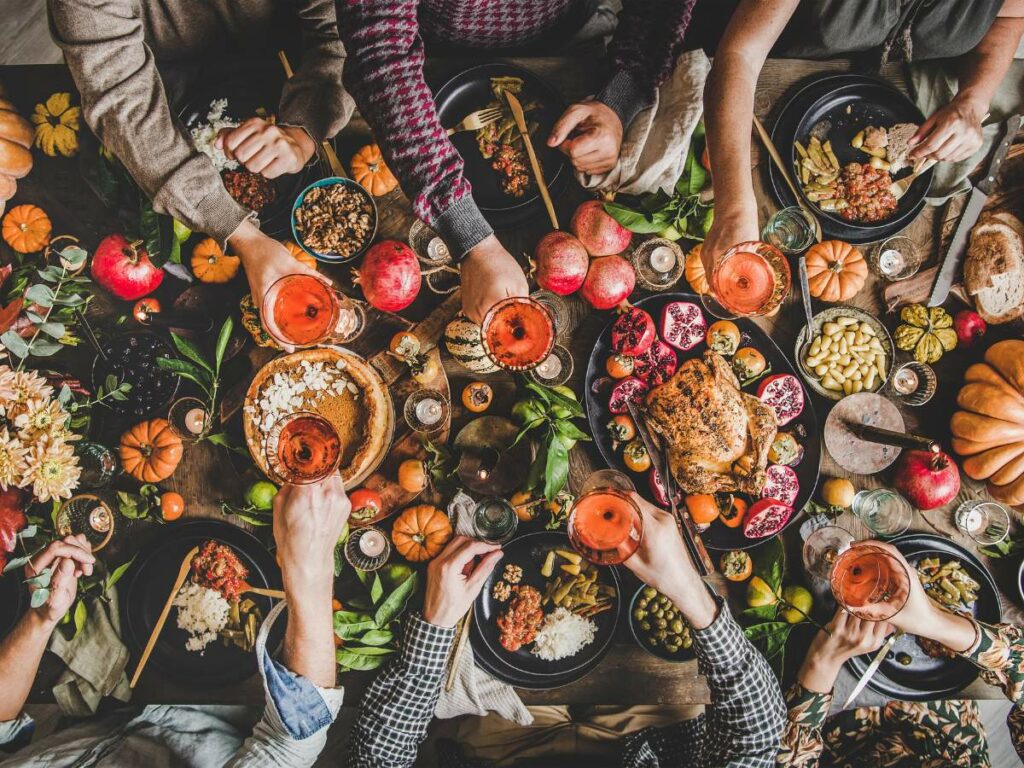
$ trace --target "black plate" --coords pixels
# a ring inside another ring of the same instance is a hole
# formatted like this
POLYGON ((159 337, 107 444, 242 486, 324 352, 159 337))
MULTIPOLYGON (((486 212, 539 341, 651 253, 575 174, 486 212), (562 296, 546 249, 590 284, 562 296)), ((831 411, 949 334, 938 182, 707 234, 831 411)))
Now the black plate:
MULTIPOLYGON (((165 603, 183 559, 190 549, 210 539, 229 545, 249 571, 249 583, 256 587, 280 589, 280 574, 273 557, 258 539, 246 531, 229 523, 215 520, 198 520, 168 525, 161 529, 159 536, 139 552, 125 577, 120 595, 124 640, 132 652, 134 665, 144 647, 165 603)), ((209 689, 241 682, 257 671, 255 653, 246 653, 234 646, 225 646, 219 639, 210 644, 202 654, 186 650, 187 633, 176 626, 176 609, 172 609, 147 664, 187 685, 209 689)), ((269 649, 278 648, 286 625, 283 620, 276 624, 268 642, 269 649)), ((265 618, 275 602, 265 597, 248 595, 259 607, 265 618)))
MULTIPOLYGON (((751 346, 762 352, 773 374, 786 373, 796 376, 804 392, 804 409, 800 416, 785 426, 782 431, 791 431, 801 424, 807 434, 802 441, 805 452, 801 461, 795 468, 801 487, 793 510, 800 510, 812 496, 818 479, 821 449, 819 428, 809 393, 788 359, 769 336, 751 320, 742 318, 734 321, 751 346)), ((606 426, 613 416, 606 407, 610 387, 602 387, 600 396, 595 391, 595 383, 605 376, 605 361, 612 352, 610 342, 613 318, 600 334, 589 359, 585 382, 586 409, 590 428, 597 449, 608 466, 626 472, 633 479, 639 493, 655 504, 646 473, 640 475, 629 473, 621 459, 621 450, 613 450, 611 437, 606 426)), ((747 539, 740 528, 730 528, 715 521, 701 536, 707 548, 722 551, 751 548, 763 543, 764 539, 747 539)), ((663 306, 674 301, 687 301, 701 307, 700 298, 693 293, 661 293, 639 300, 633 305, 650 313, 659 328, 663 306)), ((686 353, 676 351, 680 364, 685 360, 703 355, 707 345, 702 343, 686 353)), ((744 390, 756 394, 756 382, 744 390)), ((797 518, 795 511, 782 531, 797 518)))
POLYGON ((14 628, 21 617, 28 607, 28 593, 23 581, 23 569, 19 569, 0 576, 0 639, 6 637, 14 628))
MULTIPOLYGON (((799 89, 781 110, 772 131, 772 140, 784 158, 789 158, 791 174, 795 174, 795 149, 792 142, 798 139, 805 144, 814 125, 827 118, 834 126, 829 135, 835 152, 841 163, 857 161, 864 162, 865 155, 848 144, 855 133, 868 124, 889 125, 898 122, 922 122, 923 118, 916 106, 899 91, 880 81, 859 75, 844 74, 815 80, 799 89), (852 114, 845 114, 848 106, 852 114)), ((880 240, 901 230, 921 212, 933 174, 930 170, 918 178, 900 201, 896 214, 885 221, 872 224, 855 224, 823 211, 814 203, 809 203, 819 216, 825 236, 860 244, 880 240)), ((795 205, 797 201, 776 168, 769 164, 769 178, 777 199, 784 205, 795 205)), ((906 169, 899 176, 909 174, 906 169)))
MULTIPOLYGON (((225 84, 219 80, 191 95, 179 113, 179 118, 188 130, 205 121, 212 101, 223 98, 228 100, 226 116, 241 122, 255 116, 260 109, 273 113, 277 110, 277 98, 254 93, 251 83, 225 84)), ((266 234, 281 239, 291 239, 291 213, 293 204, 299 192, 311 183, 327 174, 321 166, 318 152, 312 161, 297 173, 284 175, 272 180, 276 193, 275 200, 264 208, 259 215, 260 227, 266 234)))
MULTIPOLYGON (((978 668, 962 658, 946 659, 935 659, 924 653, 914 636, 908 635, 898 639, 887 659, 883 662, 867 685, 878 693, 898 699, 914 701, 928 701, 955 694, 971 683, 978 675, 978 668), (902 652, 911 655, 911 664, 904 666, 895 661, 895 655, 902 652)), ((890 541, 906 558, 913 567, 924 557, 937 556, 945 560, 958 559, 972 577, 982 585, 972 613, 978 620, 988 623, 998 623, 1001 619, 1001 607, 997 588, 991 575, 979 560, 965 548, 947 539, 929 534, 909 534, 890 541)), ((859 679, 872 660, 874 653, 850 659, 847 663, 849 670, 859 679)))
POLYGON ((621 598, 621 586, 614 569, 603 568, 600 577, 604 583, 612 583, 620 594, 614 608, 593 618, 598 628, 594 641, 574 656, 557 661, 545 661, 536 656, 526 647, 512 653, 501 648, 496 620, 507 604, 496 601, 492 595, 493 585, 501 580, 506 564, 520 565, 523 569, 522 584, 532 586, 542 591, 546 580, 539 572, 547 553, 552 548, 571 549, 567 534, 560 532, 542 531, 517 538, 504 547, 505 556, 485 583, 475 603, 471 639, 475 655, 500 679, 521 687, 549 688, 575 681, 591 670, 609 650, 618 622, 618 608, 621 598))
MULTIPOLYGON (((435 95, 436 108, 442 124, 447 127, 454 126, 469 114, 486 106, 493 98, 490 86, 491 77, 517 76, 525 80, 520 102, 538 101, 540 109, 527 114, 528 120, 536 120, 539 125, 533 136, 533 144, 552 195, 558 195, 563 190, 570 174, 565 156, 556 149, 546 147, 546 137, 566 106, 564 99, 551 85, 528 70, 505 63, 490 63, 471 68, 457 75, 444 84, 435 95)), ((510 226, 545 212, 537 188, 519 200, 501 191, 498 174, 481 155, 473 131, 454 133, 451 140, 464 161, 464 175, 471 183, 474 200, 486 218, 495 226, 510 226)))

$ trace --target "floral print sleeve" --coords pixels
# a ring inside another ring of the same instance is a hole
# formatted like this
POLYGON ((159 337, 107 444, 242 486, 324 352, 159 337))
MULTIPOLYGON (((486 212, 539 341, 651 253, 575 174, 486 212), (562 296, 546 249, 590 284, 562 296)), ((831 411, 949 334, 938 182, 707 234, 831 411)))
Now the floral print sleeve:
POLYGON ((829 711, 832 699, 831 692, 825 694, 809 691, 798 683, 794 683, 787 692, 786 697, 788 716, 781 740, 780 749, 777 756, 777 766, 789 768, 810 768, 817 765, 824 746, 821 731, 829 711))
POLYGON ((1008 725, 1012 740, 1018 754, 1024 761, 1024 630, 1012 624, 989 625, 978 622, 978 639, 974 647, 963 655, 982 669, 981 676, 987 683, 998 686, 1015 705, 1008 717, 1008 725))

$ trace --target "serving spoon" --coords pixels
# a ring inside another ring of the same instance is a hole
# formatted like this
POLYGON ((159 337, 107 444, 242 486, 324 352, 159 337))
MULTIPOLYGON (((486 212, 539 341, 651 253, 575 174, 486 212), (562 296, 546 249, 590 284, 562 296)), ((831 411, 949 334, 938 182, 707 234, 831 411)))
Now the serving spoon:
POLYGON ((167 619, 174 600, 189 574, 192 562, 198 554, 199 547, 195 546, 185 555, 178 573, 164 606, 152 631, 128 687, 134 688, 155 646, 158 637, 167 619))
POLYGON ((805 374, 812 375, 813 371, 808 371, 805 364, 809 349, 815 337, 815 332, 808 277, 806 255, 800 255, 798 262, 798 273, 801 292, 802 304, 805 315, 807 332, 805 341, 799 350, 797 363, 805 374))

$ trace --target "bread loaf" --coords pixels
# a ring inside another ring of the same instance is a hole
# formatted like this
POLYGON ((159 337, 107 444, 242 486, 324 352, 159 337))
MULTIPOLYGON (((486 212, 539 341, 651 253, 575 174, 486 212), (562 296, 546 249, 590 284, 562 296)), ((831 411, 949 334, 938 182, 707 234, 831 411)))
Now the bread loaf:
POLYGON ((978 312, 987 323, 996 324, 1010 322, 1024 314, 1024 223, 1011 214, 1002 212, 985 216, 973 227, 964 267, 964 283, 966 291, 975 303, 978 312))

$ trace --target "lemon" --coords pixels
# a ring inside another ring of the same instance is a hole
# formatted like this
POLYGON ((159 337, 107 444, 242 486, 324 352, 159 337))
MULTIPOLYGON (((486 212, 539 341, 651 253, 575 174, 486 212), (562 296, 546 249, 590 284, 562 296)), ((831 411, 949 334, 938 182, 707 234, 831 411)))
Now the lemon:
POLYGON ((778 596, 762 578, 758 576, 753 576, 747 584, 746 598, 747 606, 752 608, 772 605, 778 602, 778 596))
POLYGON ((813 605, 813 596, 807 589, 801 586, 792 585, 784 588, 782 592, 782 600, 790 606, 779 612, 780 618, 790 624, 796 624, 802 622, 809 615, 813 605))
POLYGON ((259 481, 250 485, 245 494, 245 502, 257 510, 263 511, 270 510, 273 505, 273 500, 279 490, 274 484, 268 481, 259 481))
POLYGON ((821 494, 823 501, 830 506, 835 506, 844 508, 848 508, 852 505, 856 490, 851 481, 846 478, 830 478, 823 484, 821 494))

